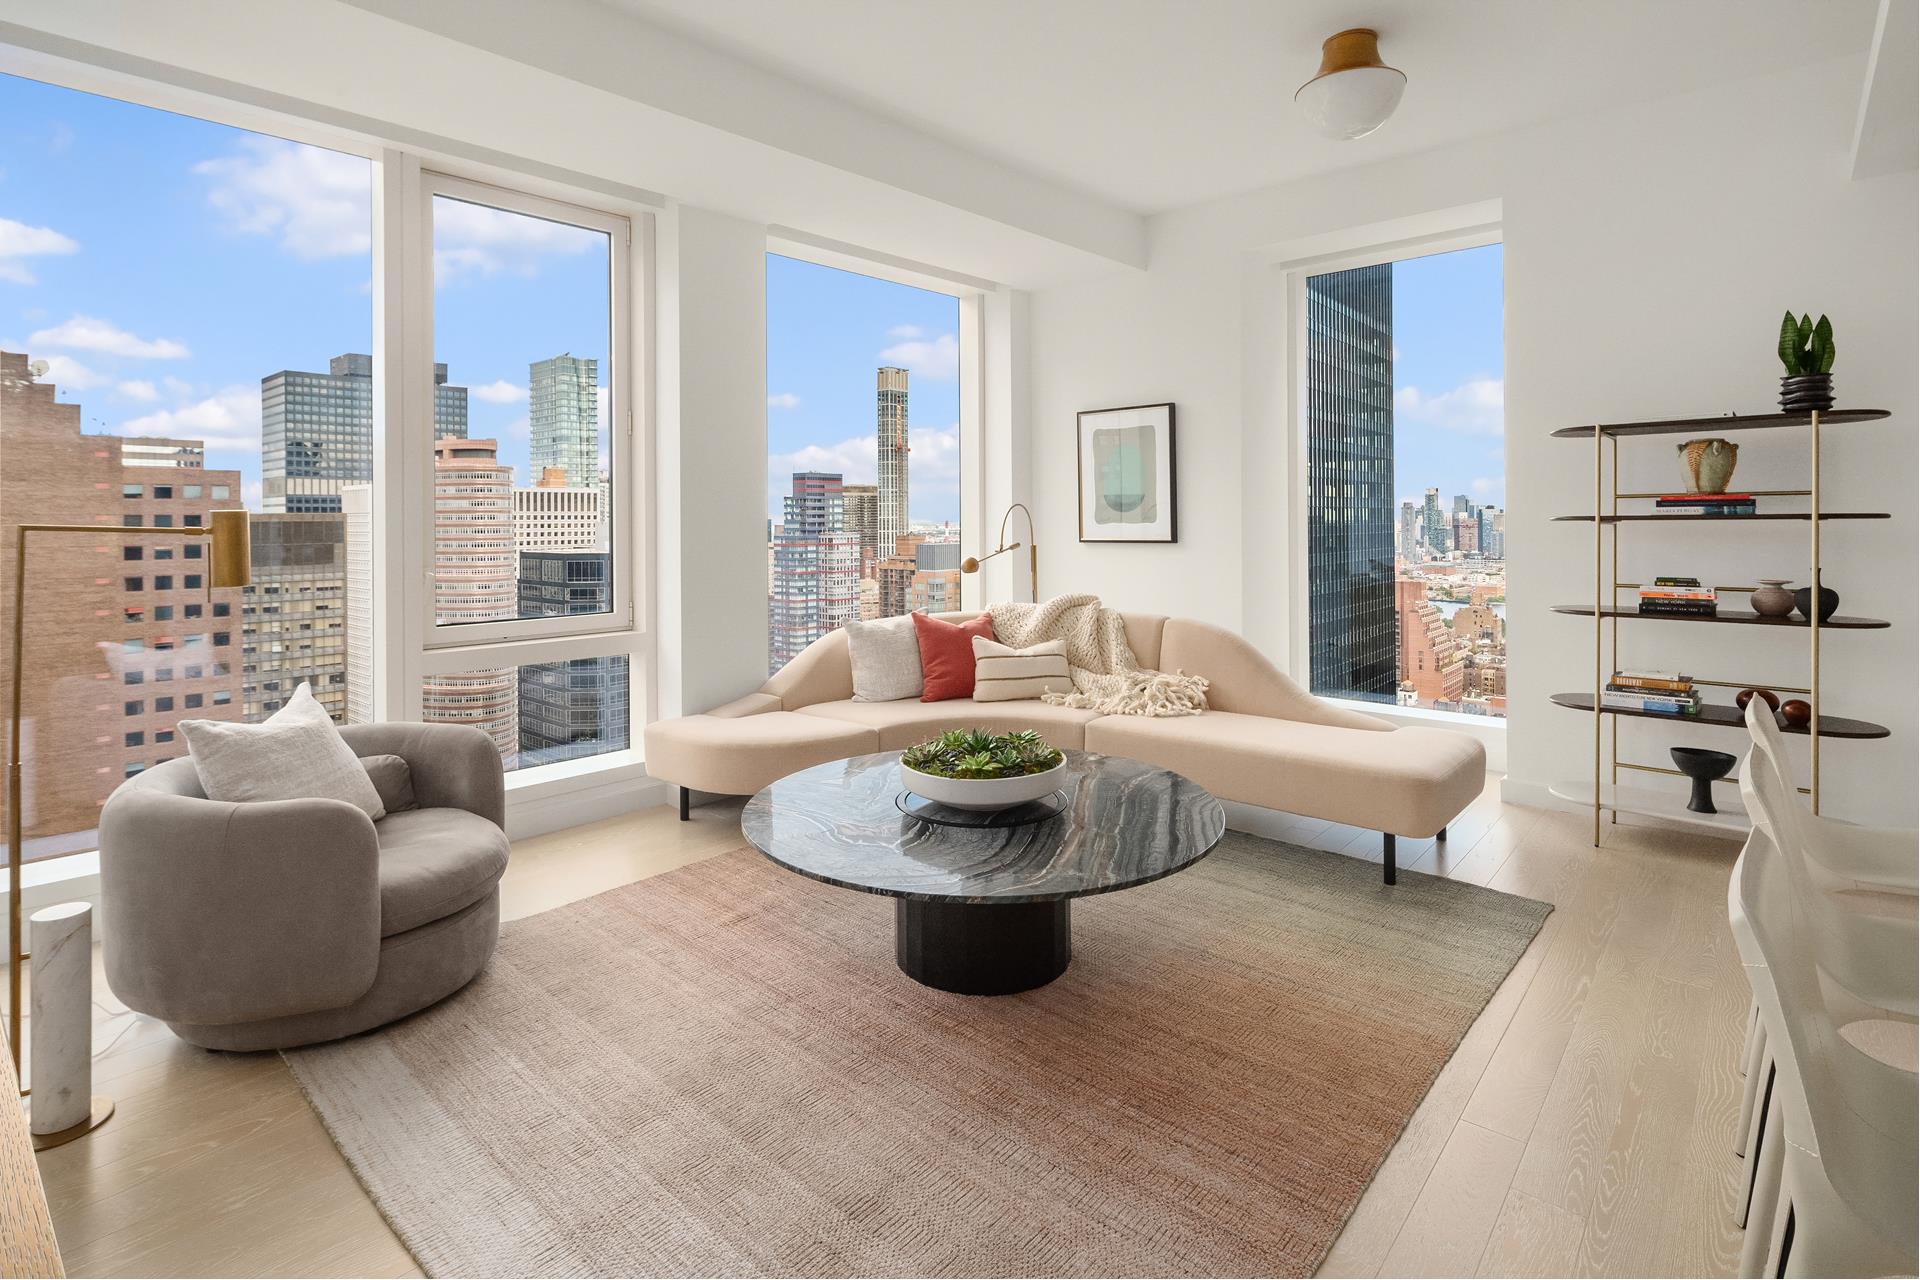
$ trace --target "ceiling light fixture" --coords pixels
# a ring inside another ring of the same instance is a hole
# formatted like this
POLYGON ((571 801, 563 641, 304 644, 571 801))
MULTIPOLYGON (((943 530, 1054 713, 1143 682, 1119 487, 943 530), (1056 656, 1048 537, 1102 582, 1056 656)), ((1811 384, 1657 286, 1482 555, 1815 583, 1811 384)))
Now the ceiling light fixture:
POLYGON ((1377 31, 1367 28, 1343 30, 1324 41, 1322 62, 1316 75, 1296 91, 1295 100, 1318 131, 1339 141, 1364 137, 1382 126, 1399 104, 1407 80, 1404 73, 1380 62, 1377 31))

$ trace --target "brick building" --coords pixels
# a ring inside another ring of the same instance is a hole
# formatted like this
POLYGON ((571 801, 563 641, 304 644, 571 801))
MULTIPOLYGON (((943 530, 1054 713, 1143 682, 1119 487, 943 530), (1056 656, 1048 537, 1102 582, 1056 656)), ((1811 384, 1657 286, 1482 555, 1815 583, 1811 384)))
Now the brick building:
MULTIPOLYGON (((92 847, 100 804, 123 779, 185 751, 174 729, 180 718, 241 718, 239 591, 205 589, 208 547, 201 537, 127 536, 126 530, 204 528, 210 511, 242 508, 239 473, 204 469, 198 442, 142 440, 82 433, 80 405, 55 401, 56 386, 34 380, 25 354, 0 352, 0 525, 55 523, 99 526, 100 535, 44 534, 33 539, 25 650, 23 818, 28 859, 92 847)), ((9 712, 10 651, 0 647, 0 712, 9 712)), ((0 538, 0 581, 12 583, 14 542, 0 538)))

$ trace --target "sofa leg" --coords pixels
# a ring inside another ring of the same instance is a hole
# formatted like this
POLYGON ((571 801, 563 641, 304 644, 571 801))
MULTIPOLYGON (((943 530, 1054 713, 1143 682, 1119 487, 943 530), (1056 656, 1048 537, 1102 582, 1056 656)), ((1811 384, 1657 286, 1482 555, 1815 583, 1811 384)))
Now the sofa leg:
POLYGON ((690 790, 685 787, 679 787, 678 792, 679 821, 690 821, 690 790))
POLYGON ((1443 825, 1438 831, 1434 838, 1438 842, 1445 842, 1447 837, 1447 828, 1443 825))
POLYGON ((1396 835, 1389 833, 1383 833, 1383 855, 1384 869, 1383 882, 1388 885, 1397 884, 1396 849, 1396 835))

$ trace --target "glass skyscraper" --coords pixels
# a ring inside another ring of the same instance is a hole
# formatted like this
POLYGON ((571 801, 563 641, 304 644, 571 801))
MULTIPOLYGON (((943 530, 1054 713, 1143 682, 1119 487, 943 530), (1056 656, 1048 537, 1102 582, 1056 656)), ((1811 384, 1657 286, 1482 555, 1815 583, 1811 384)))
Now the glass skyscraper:
MULTIPOLYGON (((347 353, 330 359, 328 373, 283 370, 262 378, 262 510, 275 513, 340 513, 343 486, 371 482, 373 473, 373 411, 372 356, 362 353, 347 353)), ((435 436, 465 438, 468 431, 468 389, 447 384, 447 365, 435 364, 435 436)))
POLYGON ((1397 686, 1394 568, 1395 553, 1392 325, 1392 264, 1382 264, 1310 277, 1306 280, 1307 442, 1309 457, 1309 658, 1311 683, 1314 693, 1393 703, 1397 686))
MULTIPOLYGON (((519 765, 524 768, 628 748, 630 741, 630 703, 629 658, 621 655, 522 665, 519 669, 519 765)), ((521 551, 519 558, 518 601, 520 617, 550 617, 605 612, 611 609, 611 558, 606 552, 578 551, 521 551)))
POLYGON ((598 402, 597 359, 561 355, 530 364, 530 470, 537 477, 548 468, 562 468, 568 487, 591 488, 599 484, 598 402))

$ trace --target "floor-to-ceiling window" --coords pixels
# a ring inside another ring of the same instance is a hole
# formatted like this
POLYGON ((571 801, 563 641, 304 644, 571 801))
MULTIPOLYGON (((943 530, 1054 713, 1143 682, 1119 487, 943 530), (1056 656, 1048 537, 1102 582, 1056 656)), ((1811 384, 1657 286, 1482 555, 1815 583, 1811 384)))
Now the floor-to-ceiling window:
POLYGON ((815 640, 853 620, 959 609, 961 585, 960 523, 961 307, 957 297, 772 253, 767 259, 768 583, 769 671, 777 671, 815 640))
POLYGON ((0 74, 0 115, 7 139, 0 174, 0 527, 29 522, 98 525, 100 535, 37 534, 32 544, 25 655, 23 820, 29 859, 91 848, 100 804, 121 780, 186 752, 176 726, 184 718, 263 720, 305 683, 335 719, 346 719, 351 686, 368 675, 347 648, 348 546, 342 493, 373 482, 370 162, 367 158, 0 74), (217 510, 251 512, 252 586, 209 592, 207 543, 193 534, 217 510))
POLYGON ((1502 247, 1494 243, 1428 255, 1368 263, 1304 276, 1300 301, 1303 348, 1307 523, 1308 669, 1317 694, 1482 716, 1506 715, 1505 467, 1504 463, 1502 247))
MULTIPOLYGON (((341 723, 405 715, 475 723, 492 734, 510 769, 617 751, 629 745, 630 690, 643 640, 632 603, 639 593, 631 415, 633 218, 420 170, 420 161, 372 140, 320 134, 294 139, 3 74, 0 81, 0 493, 0 523, 81 524, 100 533, 36 536, 31 557, 23 720, 25 856, 45 857, 92 848, 100 804, 120 781, 186 752, 177 725, 186 718, 266 719, 304 684, 341 723), (252 585, 210 592, 204 530, 215 510, 250 512, 252 585), (420 234, 402 235, 373 216, 381 183, 420 234), (393 322, 377 337, 373 317, 384 296, 391 314, 431 317, 413 337, 393 322), (383 441, 418 459, 404 483, 383 441), (386 392, 397 379, 406 386, 406 410, 386 392)), ((0 550, 0 577, 12 581, 12 538, 0 550)))

